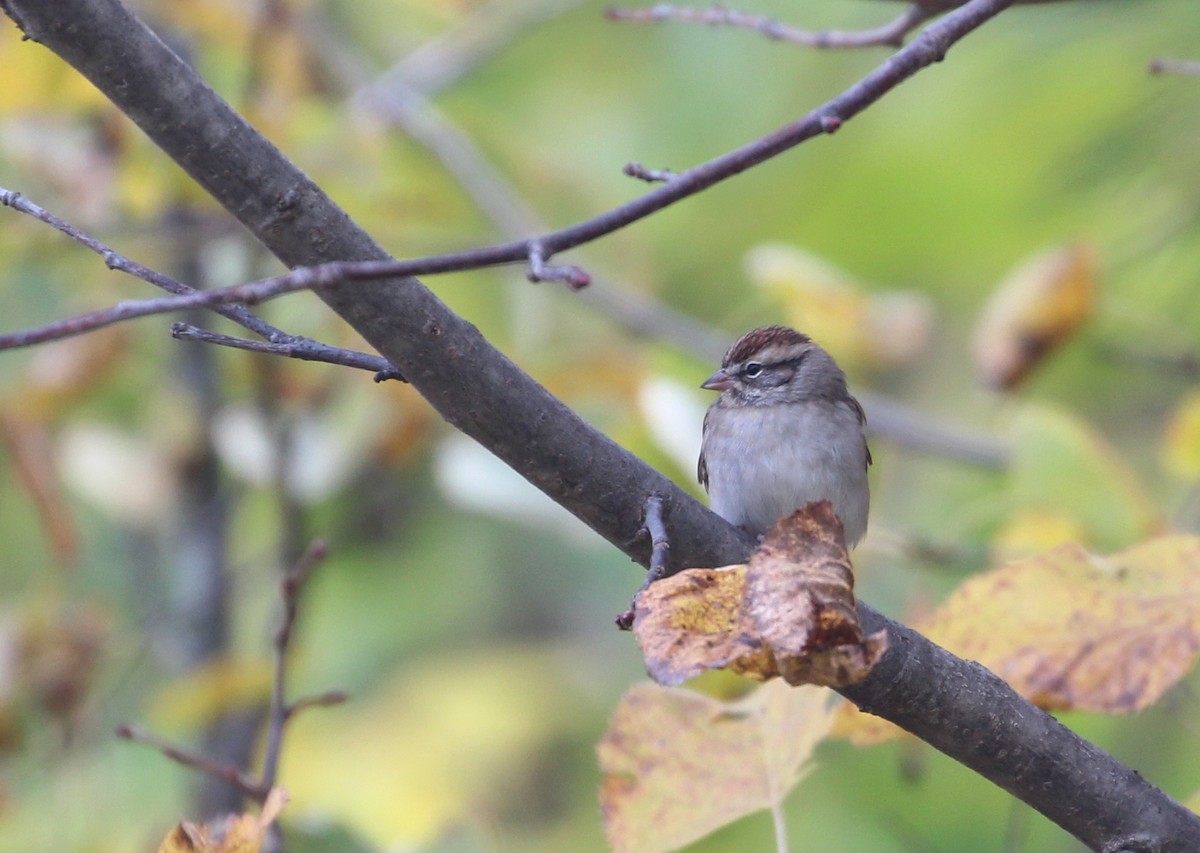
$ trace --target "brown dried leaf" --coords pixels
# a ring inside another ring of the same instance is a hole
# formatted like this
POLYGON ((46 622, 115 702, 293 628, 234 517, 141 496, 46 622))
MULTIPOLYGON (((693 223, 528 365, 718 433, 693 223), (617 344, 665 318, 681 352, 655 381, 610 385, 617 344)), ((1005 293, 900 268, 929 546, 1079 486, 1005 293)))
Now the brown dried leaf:
POLYGON ((257 853, 261 850, 267 830, 276 819, 289 798, 283 788, 274 788, 269 792, 260 815, 246 813, 228 816, 213 827, 208 827, 188 821, 182 821, 171 830, 161 844, 158 853, 257 853))
POLYGON ((975 331, 974 348, 976 367, 985 383, 1001 390, 1012 390, 1024 380, 1036 365, 1090 317, 1094 302, 1096 267, 1095 253, 1088 245, 1076 244, 1041 253, 1025 261, 998 285, 982 312, 975 331))
POLYGON ((708 669, 726 669, 762 681, 781 675, 788 683, 842 686, 862 680, 887 647, 884 632, 864 638, 854 601, 852 569, 846 554, 841 527, 828 501, 811 503, 774 526, 746 566, 687 570, 653 584, 636 597, 634 629, 652 679, 673 686, 708 669))
POLYGON ((12 460, 18 481, 25 490, 37 511, 46 535, 48 548, 58 565, 65 566, 73 562, 78 550, 78 538, 71 510, 56 463, 52 435, 47 425, 39 419, 30 420, 8 412, 0 412, 0 442, 12 460))
POLYGON ((604 778, 600 795, 607 837, 613 850, 649 853, 681 847, 744 815, 777 805, 812 767, 808 764, 813 748, 826 735, 831 717, 825 691, 812 688, 793 688, 778 682, 761 687, 743 698, 729 703, 686 690, 666 689, 649 684, 636 685, 623 697, 597 750, 604 778))

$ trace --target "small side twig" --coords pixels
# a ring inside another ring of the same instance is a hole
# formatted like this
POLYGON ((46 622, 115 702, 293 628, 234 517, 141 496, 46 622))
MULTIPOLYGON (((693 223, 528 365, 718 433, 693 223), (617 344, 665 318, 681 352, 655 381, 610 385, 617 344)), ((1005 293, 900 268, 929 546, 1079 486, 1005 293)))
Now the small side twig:
POLYGON ((1192 76, 1200 76, 1200 61, 1191 61, 1160 58, 1151 61, 1148 67, 1149 73, 1154 75, 1169 74, 1178 74, 1192 76))
POLYGON ((381 356, 333 346, 302 336, 288 336, 288 340, 279 342, 260 341, 217 333, 183 322, 172 323, 171 336, 178 340, 190 340, 254 352, 278 355, 301 360, 334 364, 376 372, 376 381, 391 379, 406 381, 401 373, 381 356))
POLYGON ((659 169, 661 170, 650 169, 637 162, 630 162, 624 167, 623 172, 628 176, 642 180, 648 183, 667 182, 677 177, 677 173, 668 169, 659 169))
POLYGON ((550 281, 563 281, 571 290, 579 290, 591 284, 591 276, 579 267, 574 265, 550 265, 546 263, 546 252, 544 247, 539 241, 530 241, 528 253, 529 269, 527 277, 531 282, 550 281))
POLYGON ((900 46, 908 33, 933 16, 933 12, 916 3, 909 4, 896 19, 876 28, 854 31, 811 31, 796 28, 771 17, 742 12, 715 3, 706 9, 689 8, 666 3, 662 3, 643 9, 626 9, 610 7, 605 12, 605 17, 612 21, 647 22, 677 21, 717 26, 730 26, 755 31, 772 40, 821 49, 866 47, 873 46, 900 46))
POLYGON ((128 725, 121 725, 116 728, 115 733, 117 737, 130 741, 144 744, 156 749, 169 759, 182 765, 222 780, 234 786, 243 794, 260 805, 264 803, 269 790, 261 787, 260 783, 249 774, 234 766, 212 760, 200 755, 173 745, 154 735, 128 725))
POLYGON ((653 494, 647 497, 644 507, 644 523, 641 533, 651 539, 651 554, 646 578, 635 594, 630 608, 616 617, 615 622, 620 630, 630 630, 633 626, 636 597, 650 585, 666 576, 670 545, 664 518, 662 496, 653 494))

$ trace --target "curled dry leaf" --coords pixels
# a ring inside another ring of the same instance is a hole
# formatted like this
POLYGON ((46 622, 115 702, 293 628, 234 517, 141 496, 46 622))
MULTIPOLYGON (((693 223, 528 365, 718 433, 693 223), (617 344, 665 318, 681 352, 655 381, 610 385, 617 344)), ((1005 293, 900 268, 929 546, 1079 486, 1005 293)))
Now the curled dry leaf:
POLYGON ((885 632, 865 637, 856 615, 852 569, 844 545, 842 527, 827 500, 810 504, 776 524, 746 565, 714 569, 689 569, 650 585, 635 600, 634 631, 645 657, 648 673, 661 684, 676 685, 709 669, 726 669, 761 681, 780 676, 789 683, 840 687, 863 679, 887 647, 885 632))
MULTIPOLYGON (((1139 711, 1149 707, 1194 667, 1200 645, 1200 537, 1176 535, 1154 539, 1108 557, 1095 556, 1077 545, 1067 545, 969 579, 929 618, 914 625, 929 638, 962 657, 976 660, 1006 680, 1016 691, 1044 709, 1120 713, 1139 711)), ((877 742, 899 731, 847 708, 834 731, 861 744, 877 742)))
POLYGON ((1042 252, 1024 262, 999 284, 986 305, 976 326, 973 348, 977 371, 988 386, 1004 390, 1015 389, 1041 361, 1089 318, 1093 310, 1096 270, 1096 255, 1089 246, 1078 244, 1042 252))
POLYGON ((646 683, 633 686, 621 700, 596 751, 604 778, 600 793, 606 833, 612 850, 642 853, 679 848, 744 815, 777 805, 810 769, 811 752, 827 733, 831 719, 827 692, 814 688, 795 689, 775 681, 734 702, 723 701, 684 689, 666 689, 646 683))
POLYGON ((272 788, 259 815, 248 814, 230 815, 212 827, 183 820, 171 830, 160 845, 157 853, 258 853, 262 848, 268 828, 276 819, 288 799, 286 791, 281 788, 272 788))

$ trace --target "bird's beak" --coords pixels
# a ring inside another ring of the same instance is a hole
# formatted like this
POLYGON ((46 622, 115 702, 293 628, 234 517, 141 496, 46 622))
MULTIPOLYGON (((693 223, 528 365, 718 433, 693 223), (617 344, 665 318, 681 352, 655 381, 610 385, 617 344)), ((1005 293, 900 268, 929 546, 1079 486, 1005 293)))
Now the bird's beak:
POLYGON ((725 369, 720 369, 699 386, 703 389, 717 391, 724 391, 730 388, 735 384, 734 379, 727 374, 725 369))

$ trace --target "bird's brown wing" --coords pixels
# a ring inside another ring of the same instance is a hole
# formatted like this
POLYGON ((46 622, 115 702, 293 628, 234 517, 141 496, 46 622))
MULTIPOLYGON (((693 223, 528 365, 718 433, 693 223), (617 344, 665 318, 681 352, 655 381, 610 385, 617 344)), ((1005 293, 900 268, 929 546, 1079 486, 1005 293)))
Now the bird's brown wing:
MULTIPOLYGON (((866 417, 864 409, 855 397, 848 395, 847 400, 852 409, 855 413, 860 424, 865 428, 866 422, 866 417)), ((864 429, 864 445, 866 464, 869 467, 873 462, 872 456, 866 438, 864 429)))

